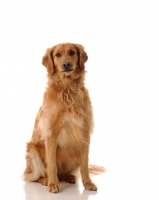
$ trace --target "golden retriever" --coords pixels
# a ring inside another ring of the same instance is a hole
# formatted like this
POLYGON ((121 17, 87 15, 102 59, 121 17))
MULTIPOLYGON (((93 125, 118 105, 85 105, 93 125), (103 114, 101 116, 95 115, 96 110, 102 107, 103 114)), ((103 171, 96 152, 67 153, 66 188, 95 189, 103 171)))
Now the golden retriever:
POLYGON ((96 166, 89 166, 88 161, 90 138, 93 126, 92 106, 88 92, 84 85, 85 73, 85 62, 87 61, 88 57, 82 45, 69 43, 62 43, 46 50, 46 52, 42 60, 42 64, 46 67, 48 74, 48 81, 46 90, 44 94, 43 103, 37 115, 31 140, 27 145, 26 156, 26 168, 22 177, 24 181, 37 181, 42 184, 48 186, 48 191, 56 193, 59 192, 58 180, 75 184, 77 177, 76 177, 78 169, 80 169, 83 183, 85 189, 96 191, 98 187, 91 181, 89 173, 91 172, 96 173, 104 171, 104 169, 96 166))

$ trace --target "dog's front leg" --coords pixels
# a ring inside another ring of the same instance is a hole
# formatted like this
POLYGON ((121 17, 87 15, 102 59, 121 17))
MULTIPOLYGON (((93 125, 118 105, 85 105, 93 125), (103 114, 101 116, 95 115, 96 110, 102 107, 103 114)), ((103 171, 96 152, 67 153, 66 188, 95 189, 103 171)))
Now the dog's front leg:
POLYGON ((46 158, 47 164, 47 169, 48 185, 48 191, 51 192, 55 193, 59 192, 58 180, 57 176, 57 172, 56 157, 56 147, 57 149, 56 139, 57 139, 55 135, 52 134, 51 136, 45 139, 46 158))
POLYGON ((81 169, 82 181, 85 189, 87 190, 91 190, 95 191, 97 190, 97 186, 91 181, 89 173, 88 164, 88 160, 89 148, 89 144, 88 146, 84 146, 83 151, 81 157, 81 169))

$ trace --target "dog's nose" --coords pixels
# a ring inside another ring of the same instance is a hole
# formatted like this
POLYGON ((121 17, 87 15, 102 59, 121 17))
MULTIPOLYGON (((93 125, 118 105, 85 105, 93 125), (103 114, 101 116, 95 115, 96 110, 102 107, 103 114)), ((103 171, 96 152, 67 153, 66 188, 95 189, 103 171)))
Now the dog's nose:
POLYGON ((65 60, 64 62, 63 60, 62 66, 65 71, 68 71, 72 69, 72 64, 69 60, 65 60))

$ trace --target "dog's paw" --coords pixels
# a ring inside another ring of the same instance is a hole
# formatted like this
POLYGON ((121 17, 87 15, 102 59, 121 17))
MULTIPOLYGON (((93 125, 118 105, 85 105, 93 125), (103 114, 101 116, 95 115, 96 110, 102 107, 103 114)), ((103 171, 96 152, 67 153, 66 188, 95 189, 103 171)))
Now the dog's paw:
POLYGON ((24 172, 22 176, 21 177, 23 181, 34 181, 35 179, 34 180, 34 175, 35 174, 31 173, 24 172))
POLYGON ((84 187, 86 190, 97 191, 98 188, 97 187, 93 182, 86 182, 85 184, 84 182, 84 187))
POLYGON ((49 184, 48 187, 48 191, 54 193, 58 193, 59 191, 59 186, 56 184, 49 184))
POLYGON ((76 183, 77 178, 75 178, 77 177, 73 175, 69 175, 66 179, 66 182, 71 183, 76 183))
POLYGON ((39 183, 46 186, 48 185, 48 179, 45 177, 40 177, 38 180, 39 183))

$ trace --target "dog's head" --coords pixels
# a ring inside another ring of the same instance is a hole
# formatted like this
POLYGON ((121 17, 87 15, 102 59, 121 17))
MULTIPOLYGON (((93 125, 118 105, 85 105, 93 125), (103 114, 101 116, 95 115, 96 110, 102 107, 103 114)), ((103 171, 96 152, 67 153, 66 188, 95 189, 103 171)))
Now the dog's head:
POLYGON ((59 44, 51 48, 47 49, 45 54, 42 60, 42 63, 46 68, 49 75, 53 76, 53 75, 58 73, 60 77, 67 77, 75 75, 77 76, 77 74, 85 70, 85 68, 84 64, 87 60, 88 58, 87 54, 84 50, 84 48, 82 45, 78 44, 66 43, 62 43, 64 44, 59 44))

